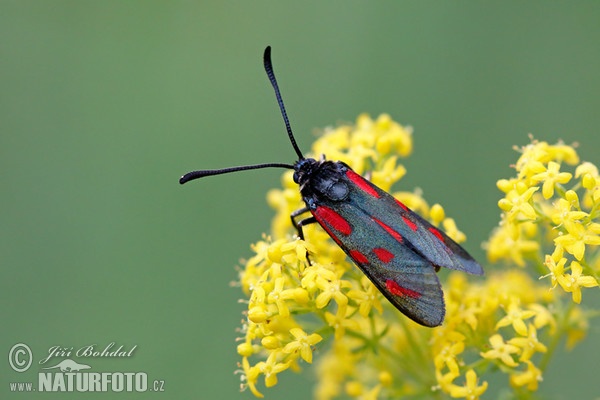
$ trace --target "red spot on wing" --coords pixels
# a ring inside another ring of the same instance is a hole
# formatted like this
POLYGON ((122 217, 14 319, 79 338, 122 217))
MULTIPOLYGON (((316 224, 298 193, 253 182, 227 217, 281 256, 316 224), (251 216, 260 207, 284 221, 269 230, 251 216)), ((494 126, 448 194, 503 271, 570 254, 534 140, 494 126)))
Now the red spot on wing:
POLYGON ((403 242, 403 237, 397 232, 381 221, 375 218, 372 219, 377 223, 388 233, 395 239, 399 242, 403 242))
POLYGON ((437 229, 433 227, 431 227, 427 229, 442 242, 444 243, 444 239, 440 231, 437 229))
POLYGON ((357 263, 362 264, 366 264, 369 262, 368 261, 365 255, 359 251, 357 250, 351 250, 349 253, 352 259, 353 258, 357 263))
POLYGON ((378 258, 380 260, 385 263, 389 262, 394 258, 394 254, 383 248, 375 248, 374 247, 373 252, 378 258))
POLYGON ((400 200, 395 199, 396 203, 404 210, 406 211, 410 211, 410 210, 406 205, 399 201, 400 200))
POLYGON ((393 294, 397 296, 405 297, 417 298, 421 297, 421 294, 413 290, 402 287, 396 282, 390 279, 386 280, 386 286, 389 291, 393 294))
POLYGON ((351 170, 346 171, 346 176, 361 189, 368 194, 376 198, 380 197, 379 193, 369 184, 369 182, 362 177, 351 170))
MULTIPOLYGON (((353 231, 349 223, 342 216, 332 209, 328 207, 324 206, 319 206, 314 210, 313 214, 318 221, 324 226, 324 222, 335 230, 347 236, 353 231)), ((328 232, 332 237, 335 236, 328 232)))
POLYGON ((402 217, 404 221, 413 231, 417 231, 418 228, 416 224, 407 217, 408 216, 403 215, 402 217))

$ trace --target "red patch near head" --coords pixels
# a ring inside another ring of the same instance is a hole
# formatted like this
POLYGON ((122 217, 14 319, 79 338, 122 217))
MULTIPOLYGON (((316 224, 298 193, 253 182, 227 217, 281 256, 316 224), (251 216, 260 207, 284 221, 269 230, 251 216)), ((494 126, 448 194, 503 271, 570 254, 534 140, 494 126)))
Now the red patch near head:
POLYGON ((374 247, 373 252, 382 262, 387 263, 391 261, 394 257, 394 254, 383 248, 375 248, 374 247))
POLYGON ((407 217, 408 216, 403 215, 402 217, 404 221, 413 231, 417 231, 418 228, 416 224, 407 217))
POLYGON ((347 236, 353 231, 349 223, 339 214, 332 209, 324 206, 318 206, 313 212, 313 214, 318 221, 322 224, 326 223, 326 224, 330 226, 337 231, 347 236))
POLYGON ((372 219, 377 223, 388 233, 395 239, 399 242, 403 242, 403 237, 397 232, 381 221, 375 218, 372 219))
POLYGON ((444 242, 444 239, 440 231, 437 229, 433 227, 431 227, 427 229, 442 242, 444 242))
POLYGON ((351 170, 346 171, 346 176, 361 189, 368 194, 376 198, 380 197, 379 193, 369 184, 369 182, 362 177, 351 170))
POLYGON ((369 262, 368 261, 365 255, 359 251, 357 250, 351 250, 349 253, 349 254, 357 263, 362 264, 366 264, 369 262))
POLYGON ((396 282, 392 280, 388 279, 387 281, 386 279, 386 286, 389 291, 394 295, 404 297, 404 296, 413 298, 417 298, 421 297, 421 294, 415 291, 402 287, 396 282))

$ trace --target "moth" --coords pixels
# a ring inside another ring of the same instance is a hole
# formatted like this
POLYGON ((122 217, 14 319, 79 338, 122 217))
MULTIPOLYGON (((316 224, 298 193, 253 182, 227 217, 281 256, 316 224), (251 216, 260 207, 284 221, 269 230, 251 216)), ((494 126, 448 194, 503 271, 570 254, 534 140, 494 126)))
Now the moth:
POLYGON ((271 47, 266 47, 263 58, 265 71, 273 87, 291 144, 299 159, 294 164, 278 163, 268 163, 189 172, 179 179, 181 184, 203 177, 263 168, 284 168, 294 170, 293 180, 298 185, 305 206, 291 214, 291 220, 300 238, 304 239, 303 226, 312 223, 318 223, 393 305, 404 314, 419 324, 429 327, 440 326, 444 320, 445 308, 442 288, 436 273, 442 267, 478 275, 484 274, 481 265, 471 257, 467 251, 440 230, 421 217, 395 198, 352 170, 348 165, 340 161, 320 160, 304 157, 295 140, 273 70, 271 58, 271 47), (299 220, 295 219, 307 213, 311 215, 299 220))

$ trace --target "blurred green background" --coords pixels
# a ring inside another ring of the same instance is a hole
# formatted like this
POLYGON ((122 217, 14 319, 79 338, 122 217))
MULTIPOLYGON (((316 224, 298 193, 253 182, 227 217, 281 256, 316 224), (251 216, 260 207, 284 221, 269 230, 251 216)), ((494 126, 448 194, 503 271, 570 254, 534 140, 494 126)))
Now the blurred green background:
MULTIPOLYGON (((261 59, 264 46, 272 45, 274 65, 300 147, 308 150, 316 128, 354 119, 360 112, 389 112, 396 121, 414 126, 415 154, 405 162, 408 172, 401 189, 422 188, 427 201, 441 203, 469 237, 467 248, 484 261, 480 246, 498 220, 496 179, 513 175, 509 165, 517 159, 511 146, 529 143, 528 132, 543 140, 578 142, 581 158, 599 164, 600 134, 600 2, 387 2, 73 1, 0 1, 0 154, 1 182, 0 353, 4 360, 12 344, 26 342, 34 352, 34 367, 18 375, 3 361, 0 376, 0 398, 159 398, 180 399, 251 398, 250 392, 238 393, 236 338, 241 318, 240 290, 230 287, 239 258, 250 256, 249 245, 268 229, 272 213, 264 201, 267 189, 279 186, 280 170, 264 170, 214 178, 180 187, 176 179, 188 170, 264 162, 293 162, 295 155, 288 141, 261 59), (35 364, 51 346, 79 347, 95 343, 101 349, 111 342, 136 350, 132 359, 90 361, 100 371, 146 371, 150 379, 165 380, 165 393, 121 394, 10 394, 7 382, 36 380, 39 366, 35 364)), ((597 373, 599 323, 593 324, 589 340, 569 353, 561 351, 545 376, 540 393, 554 399, 591 398, 599 393, 597 373)), ((268 398, 305 399, 311 396, 311 372, 302 376, 283 374, 277 387, 266 392, 268 398)), ((587 290, 583 300, 599 305, 598 295, 587 290)))

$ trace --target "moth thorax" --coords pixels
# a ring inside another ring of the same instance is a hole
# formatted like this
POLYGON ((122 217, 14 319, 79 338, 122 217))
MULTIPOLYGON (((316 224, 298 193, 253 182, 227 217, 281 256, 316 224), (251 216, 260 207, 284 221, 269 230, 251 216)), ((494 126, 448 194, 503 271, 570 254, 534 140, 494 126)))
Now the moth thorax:
POLYGON ((336 174, 323 174, 314 176, 311 183, 314 190, 321 195, 324 196, 333 201, 341 201, 346 199, 349 193, 349 189, 348 184, 341 179, 340 175, 336 174))
POLYGON ((336 201, 340 201, 344 200, 348 196, 349 190, 348 185, 344 182, 339 181, 332 184, 328 189, 325 194, 329 199, 336 201))

